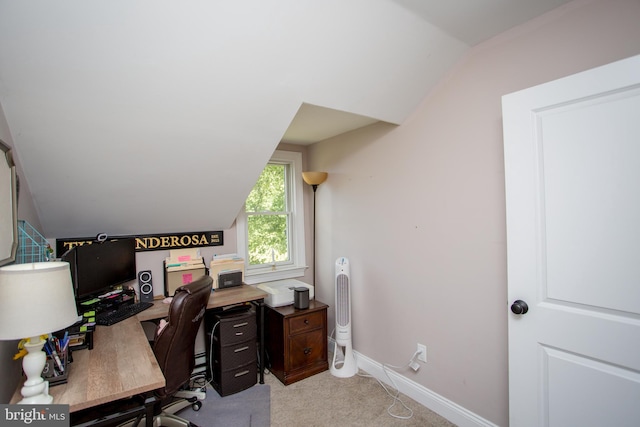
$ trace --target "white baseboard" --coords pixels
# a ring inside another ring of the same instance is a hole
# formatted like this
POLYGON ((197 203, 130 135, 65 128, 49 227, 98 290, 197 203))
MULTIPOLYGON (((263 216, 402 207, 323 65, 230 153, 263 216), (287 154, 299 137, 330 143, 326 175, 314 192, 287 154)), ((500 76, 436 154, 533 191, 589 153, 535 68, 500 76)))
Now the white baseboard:
MULTIPOLYGON (((483 418, 461 406, 445 398, 425 387, 390 369, 385 370, 393 380, 396 386, 400 392, 433 411, 460 427, 498 427, 495 424, 483 418)), ((393 386, 389 381, 381 364, 354 350, 358 368, 364 371, 388 385, 393 386)), ((329 337, 329 350, 333 351, 335 341, 329 337)))

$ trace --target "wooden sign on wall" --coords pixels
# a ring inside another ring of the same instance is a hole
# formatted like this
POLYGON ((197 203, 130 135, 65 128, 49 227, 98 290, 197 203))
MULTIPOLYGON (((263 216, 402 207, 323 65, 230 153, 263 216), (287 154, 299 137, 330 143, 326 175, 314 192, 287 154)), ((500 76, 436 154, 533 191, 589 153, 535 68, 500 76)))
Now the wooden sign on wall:
MULTIPOLYGON (((213 246, 220 246, 224 244, 223 239, 223 231, 206 231, 204 232, 197 232, 147 235, 133 236, 116 236, 107 238, 107 240, 113 240, 127 238, 136 238, 136 252, 148 251, 213 246)), ((76 246, 96 243, 96 238, 68 238, 64 239, 56 239, 56 256, 59 257, 68 250, 76 246)))

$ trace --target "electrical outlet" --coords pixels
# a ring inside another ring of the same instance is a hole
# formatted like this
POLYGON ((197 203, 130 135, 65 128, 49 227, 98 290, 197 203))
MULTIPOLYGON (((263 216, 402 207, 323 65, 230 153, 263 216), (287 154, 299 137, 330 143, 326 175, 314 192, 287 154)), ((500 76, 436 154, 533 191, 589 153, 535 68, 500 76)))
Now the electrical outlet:
POLYGON ((417 343, 417 351, 420 351, 420 354, 418 356, 418 360, 419 360, 426 363, 427 361, 427 350, 425 345, 417 343))

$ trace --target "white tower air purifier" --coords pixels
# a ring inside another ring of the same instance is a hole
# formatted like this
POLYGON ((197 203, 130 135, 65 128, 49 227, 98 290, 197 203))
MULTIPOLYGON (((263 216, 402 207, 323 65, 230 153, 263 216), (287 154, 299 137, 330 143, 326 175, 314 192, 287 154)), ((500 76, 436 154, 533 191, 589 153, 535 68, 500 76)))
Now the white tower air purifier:
POLYGON ((352 346, 351 317, 351 299, 349 261, 346 257, 341 257, 336 260, 335 273, 335 317, 336 321, 335 330, 335 345, 332 363, 330 367, 330 371, 333 376, 345 378, 354 376, 357 372, 357 366, 352 346))

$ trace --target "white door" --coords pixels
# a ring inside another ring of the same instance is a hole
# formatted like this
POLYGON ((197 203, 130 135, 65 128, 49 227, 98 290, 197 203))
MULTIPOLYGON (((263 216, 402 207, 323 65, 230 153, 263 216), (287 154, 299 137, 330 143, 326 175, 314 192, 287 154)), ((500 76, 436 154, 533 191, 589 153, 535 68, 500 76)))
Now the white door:
POLYGON ((503 97, 504 141, 506 183, 508 278, 509 377, 510 427, 535 426, 571 427, 640 426, 640 55, 503 97))

